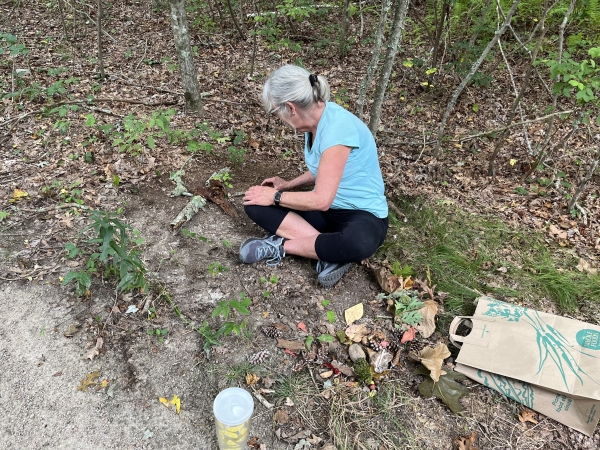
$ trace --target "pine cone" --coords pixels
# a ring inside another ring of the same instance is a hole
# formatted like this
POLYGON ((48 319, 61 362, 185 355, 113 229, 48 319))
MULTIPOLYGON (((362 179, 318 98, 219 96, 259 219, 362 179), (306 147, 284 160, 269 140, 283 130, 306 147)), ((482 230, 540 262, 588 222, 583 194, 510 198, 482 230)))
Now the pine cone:
POLYGON ((394 340, 389 343, 388 347, 387 347, 390 352, 395 353, 397 352, 400 347, 399 346, 399 341, 395 340, 394 340))
POLYGON ((252 364, 261 364, 270 356, 270 352, 267 350, 262 350, 251 356, 250 355, 249 362, 252 364))
POLYGON ((383 348, 380 343, 375 340, 370 340, 369 343, 370 349, 371 347, 374 351, 379 352, 383 350, 383 348))
POLYGON ((279 329, 273 326, 268 326, 262 328, 263 333, 267 336, 271 338, 278 338, 282 336, 283 332, 279 329))

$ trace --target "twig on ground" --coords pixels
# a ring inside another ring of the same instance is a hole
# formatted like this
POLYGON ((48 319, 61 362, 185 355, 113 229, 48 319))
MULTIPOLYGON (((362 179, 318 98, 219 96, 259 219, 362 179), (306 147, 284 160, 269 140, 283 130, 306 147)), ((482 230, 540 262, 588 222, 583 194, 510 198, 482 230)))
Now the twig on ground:
POLYGON ((144 52, 142 57, 138 63, 135 69, 136 73, 137 72, 140 65, 143 61, 146 55, 147 50, 148 46, 148 38, 146 38, 145 43, 145 47, 144 52))
POLYGON ((523 125, 545 120, 553 116, 572 113, 575 110, 567 110, 565 111, 558 111, 541 117, 520 122, 516 122, 504 127, 472 135, 465 135, 456 139, 449 140, 451 142, 461 142, 495 133, 501 132, 514 127, 521 125, 523 125))

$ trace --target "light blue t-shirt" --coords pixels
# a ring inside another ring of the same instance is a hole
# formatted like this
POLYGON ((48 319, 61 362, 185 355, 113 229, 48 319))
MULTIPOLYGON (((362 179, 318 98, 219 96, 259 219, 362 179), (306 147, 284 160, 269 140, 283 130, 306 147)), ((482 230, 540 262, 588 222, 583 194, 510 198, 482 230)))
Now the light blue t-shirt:
POLYGON ((351 209, 368 211, 380 218, 386 218, 388 214, 388 207, 384 192, 384 185, 379 164, 376 145, 372 134, 366 125, 357 117, 334 102, 327 102, 318 125, 316 135, 310 148, 310 133, 305 133, 305 161, 311 174, 316 177, 320 159, 324 151, 335 145, 343 145, 351 148, 335 198, 331 206, 332 209, 351 209))

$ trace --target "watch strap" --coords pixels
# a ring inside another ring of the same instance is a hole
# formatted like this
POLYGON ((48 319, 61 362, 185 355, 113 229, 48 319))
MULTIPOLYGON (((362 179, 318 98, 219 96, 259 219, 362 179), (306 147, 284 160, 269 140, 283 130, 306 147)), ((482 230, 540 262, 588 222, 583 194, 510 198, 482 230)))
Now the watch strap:
POLYGON ((281 205, 280 204, 281 199, 283 191, 277 191, 274 196, 274 204, 277 206, 281 205))

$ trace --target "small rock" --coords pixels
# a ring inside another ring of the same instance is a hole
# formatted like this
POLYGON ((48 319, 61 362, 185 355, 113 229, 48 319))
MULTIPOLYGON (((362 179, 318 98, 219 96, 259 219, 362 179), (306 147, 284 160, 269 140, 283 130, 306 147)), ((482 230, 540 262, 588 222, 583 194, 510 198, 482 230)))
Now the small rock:
POLYGON ((353 344, 349 347, 348 351, 350 359, 354 362, 358 361, 357 360, 362 358, 366 358, 365 352, 364 351, 362 347, 358 344, 353 344))

